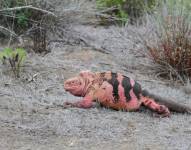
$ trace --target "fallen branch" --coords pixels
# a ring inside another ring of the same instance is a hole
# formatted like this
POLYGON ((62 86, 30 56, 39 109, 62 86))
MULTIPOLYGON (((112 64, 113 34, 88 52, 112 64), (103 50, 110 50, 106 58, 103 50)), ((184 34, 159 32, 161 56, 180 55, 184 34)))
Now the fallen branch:
POLYGON ((9 29, 2 26, 0 26, 0 29, 2 29, 6 31, 15 36, 17 36, 17 34, 15 34, 15 32, 11 30, 9 30, 9 29))
POLYGON ((36 10, 46 13, 55 17, 57 17, 55 14, 49 11, 35 7, 32 6, 32 5, 29 5, 25 6, 15 7, 11 8, 1 9, 0 12, 7 11, 11 11, 25 9, 27 8, 36 10))

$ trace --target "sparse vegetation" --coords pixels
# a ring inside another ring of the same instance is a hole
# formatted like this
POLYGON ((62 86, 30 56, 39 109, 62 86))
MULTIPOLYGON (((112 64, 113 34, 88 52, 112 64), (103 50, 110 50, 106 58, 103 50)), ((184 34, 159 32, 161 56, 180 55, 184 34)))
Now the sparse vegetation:
POLYGON ((187 77, 191 77, 191 26, 190 21, 191 17, 189 13, 190 8, 190 4, 186 3, 189 1, 184 1, 182 0, 178 1, 168 0, 167 3, 163 3, 155 14, 154 18, 154 22, 149 22, 155 25, 155 30, 153 30, 151 34, 154 34, 153 39, 146 40, 146 46, 152 59, 161 66, 159 72, 160 76, 169 78, 173 80, 178 80, 184 83, 187 77), (162 11, 161 12, 161 8, 166 10, 166 12, 162 11))
POLYGON ((24 62, 26 58, 26 52, 25 50, 21 48, 17 48, 14 50, 10 48, 6 48, 1 52, 0 53, 0 59, 5 67, 11 67, 11 69, 15 77, 18 78, 20 75, 21 68, 24 63, 24 62))

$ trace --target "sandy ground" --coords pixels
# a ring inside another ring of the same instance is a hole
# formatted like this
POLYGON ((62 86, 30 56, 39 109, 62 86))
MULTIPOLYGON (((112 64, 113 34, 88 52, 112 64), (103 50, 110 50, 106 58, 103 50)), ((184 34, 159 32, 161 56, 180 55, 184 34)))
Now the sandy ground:
POLYGON ((170 118, 155 118, 149 110, 142 109, 138 112, 126 112, 116 111, 99 107, 99 106, 89 109, 70 108, 64 109, 60 106, 66 101, 75 101, 81 99, 70 95, 63 90, 63 81, 68 78, 75 75, 81 70, 104 71, 109 70, 121 72, 139 81, 143 87, 156 94, 171 98, 180 103, 191 105, 191 95, 185 93, 180 86, 176 87, 168 84, 164 81, 154 77, 147 65, 151 63, 148 59, 138 55, 134 49, 136 44, 131 39, 133 38, 130 34, 124 43, 122 36, 117 36, 120 30, 115 27, 96 27, 84 25, 77 25, 73 28, 80 33, 92 47, 85 47, 81 45, 65 45, 61 43, 52 43, 50 46, 52 51, 44 56, 32 53, 28 54, 26 63, 20 79, 15 80, 1 65, 0 68, 0 150, 84 150, 99 150, 97 149, 112 150, 116 149, 121 150, 191 150, 191 116, 186 114, 181 114, 173 113, 170 118), (95 50, 94 48, 104 48, 108 54, 95 50))

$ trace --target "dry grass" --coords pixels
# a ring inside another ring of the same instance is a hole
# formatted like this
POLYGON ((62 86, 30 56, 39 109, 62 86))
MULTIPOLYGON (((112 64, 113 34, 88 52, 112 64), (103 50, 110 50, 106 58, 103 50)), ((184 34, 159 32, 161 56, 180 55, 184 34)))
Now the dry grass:
MULTIPOLYGON (((163 10, 157 11, 155 15, 151 16, 147 23, 152 25, 146 27, 151 27, 151 29, 148 36, 144 37, 145 46, 149 53, 150 58, 156 63, 159 64, 158 71, 158 75, 173 80, 178 80, 182 82, 184 84, 187 78, 191 76, 191 29, 190 18, 189 14, 186 13, 184 9, 180 9, 180 7, 178 11, 176 8, 172 11, 167 6, 163 6, 163 10)), ((176 5, 173 6, 176 7, 176 5)))

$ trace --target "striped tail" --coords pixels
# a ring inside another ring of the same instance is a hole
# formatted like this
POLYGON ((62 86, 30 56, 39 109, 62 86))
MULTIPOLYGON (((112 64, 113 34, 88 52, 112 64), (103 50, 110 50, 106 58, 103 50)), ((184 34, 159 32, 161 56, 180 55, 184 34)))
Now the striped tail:
POLYGON ((153 99, 158 103, 162 105, 164 105, 169 108, 169 110, 180 113, 186 113, 191 114, 191 107, 181 104, 179 104, 173 101, 162 97, 157 95, 151 94, 146 90, 143 90, 142 93, 143 96, 148 97, 153 99))

